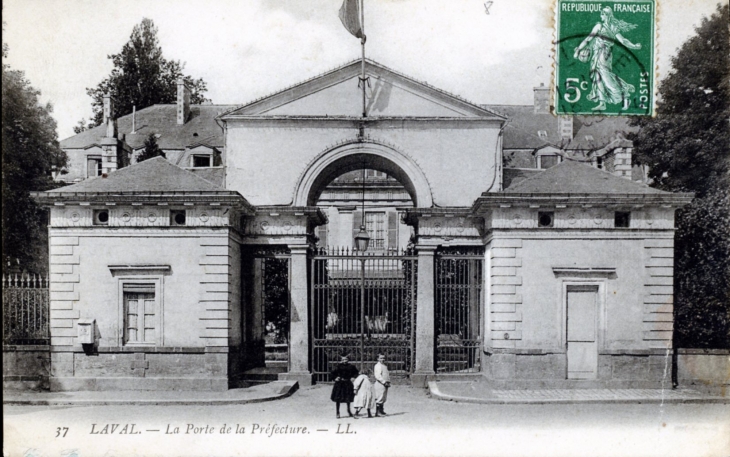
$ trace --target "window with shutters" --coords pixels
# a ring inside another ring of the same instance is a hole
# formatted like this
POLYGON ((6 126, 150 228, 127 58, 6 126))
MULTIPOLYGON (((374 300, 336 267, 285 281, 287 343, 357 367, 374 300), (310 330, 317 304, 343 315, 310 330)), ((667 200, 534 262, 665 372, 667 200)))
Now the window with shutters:
POLYGON ((154 283, 126 283, 123 287, 124 315, 124 345, 155 345, 157 341, 157 309, 155 287, 154 283))
POLYGON ((102 174, 102 160, 101 156, 87 156, 87 178, 99 176, 102 174))
POLYGON ((374 250, 383 250, 387 248, 387 236, 385 222, 385 212, 366 212, 365 217, 365 224, 370 240, 369 249, 374 250))

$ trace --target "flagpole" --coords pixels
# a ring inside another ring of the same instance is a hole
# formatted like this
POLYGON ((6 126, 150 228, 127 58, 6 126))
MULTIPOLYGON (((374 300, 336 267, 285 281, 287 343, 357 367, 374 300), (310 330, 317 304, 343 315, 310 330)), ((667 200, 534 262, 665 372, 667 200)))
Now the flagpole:
POLYGON ((361 39, 362 57, 361 68, 362 98, 362 106, 363 118, 367 118, 366 103, 366 90, 365 67, 365 46, 366 38, 364 24, 364 0, 360 0, 361 28, 361 32, 362 36, 361 39))

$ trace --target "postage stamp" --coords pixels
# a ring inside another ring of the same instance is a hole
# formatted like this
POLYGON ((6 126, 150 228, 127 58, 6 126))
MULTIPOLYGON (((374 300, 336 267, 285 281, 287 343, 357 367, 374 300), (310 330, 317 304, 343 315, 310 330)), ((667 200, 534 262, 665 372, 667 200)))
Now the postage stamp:
POLYGON ((601 0, 557 0, 556 7, 555 104, 556 114, 633 115, 652 115, 654 103, 656 4, 654 0, 611 1, 601 0))

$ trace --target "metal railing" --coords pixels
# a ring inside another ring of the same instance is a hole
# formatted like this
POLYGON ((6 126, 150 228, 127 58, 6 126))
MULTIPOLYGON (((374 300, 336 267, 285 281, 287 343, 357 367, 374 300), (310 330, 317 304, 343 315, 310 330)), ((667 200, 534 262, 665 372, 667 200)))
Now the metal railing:
POLYGON ((50 343, 49 322, 49 279, 40 275, 22 274, 22 275, 2 275, 3 329, 3 345, 44 345, 50 343))
POLYGON ((453 250, 437 253, 435 269, 436 282, 435 299, 436 360, 436 372, 441 373, 471 373, 480 371, 481 337, 480 338, 483 279, 483 249, 457 248, 453 250))
POLYGON ((413 372, 415 331, 417 258, 414 252, 379 251, 362 254, 347 248, 317 250, 311 260, 311 272, 312 334, 313 338, 312 355, 312 369, 317 382, 329 382, 329 374, 342 355, 347 355, 355 366, 371 369, 380 353, 385 355, 391 376, 404 377, 413 372))

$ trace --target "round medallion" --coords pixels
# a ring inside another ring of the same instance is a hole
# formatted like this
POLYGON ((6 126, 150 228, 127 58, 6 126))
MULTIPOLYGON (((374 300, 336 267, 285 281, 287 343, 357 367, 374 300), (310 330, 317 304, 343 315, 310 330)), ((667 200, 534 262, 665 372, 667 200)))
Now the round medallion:
POLYGON ((434 231, 438 233, 442 230, 442 228, 441 223, 438 223, 438 222, 434 224, 434 231))
POLYGON ((131 215, 128 213, 123 213, 121 217, 122 221, 125 222, 129 222, 131 219, 131 215))
POLYGON ((599 215, 595 215, 594 218, 594 223, 598 225, 599 224, 601 224, 603 220, 601 216, 599 215))
POLYGON ((575 215, 574 214, 570 214, 568 217, 568 223, 572 225, 573 225, 576 223, 577 219, 575 215))
POLYGON ((509 340, 510 338, 510 337, 509 333, 504 333, 504 338, 505 340, 509 340))
POLYGON ((80 220, 80 216, 79 213, 75 212, 71 214, 71 220, 74 222, 78 222, 80 220))
POLYGON ((207 222, 209 219, 209 215, 208 217, 207 213, 201 213, 199 217, 199 219, 203 222, 207 222))
POLYGON ((267 221, 262 221, 260 224, 261 230, 265 231, 267 230, 269 226, 269 222, 267 221))
POLYGON ((289 221, 285 221, 283 225, 283 229, 286 231, 290 231, 292 227, 292 223, 289 221))
POLYGON ((149 222, 155 222, 157 218, 157 216, 156 214, 151 212, 152 213, 149 213, 147 217, 149 222))
POLYGON ((457 225, 457 232, 459 233, 463 233, 465 229, 465 224, 463 220, 460 220, 458 224, 457 225))
POLYGON ((518 225, 521 224, 522 220, 521 215, 519 214, 514 214, 513 218, 512 219, 514 224, 518 225))

